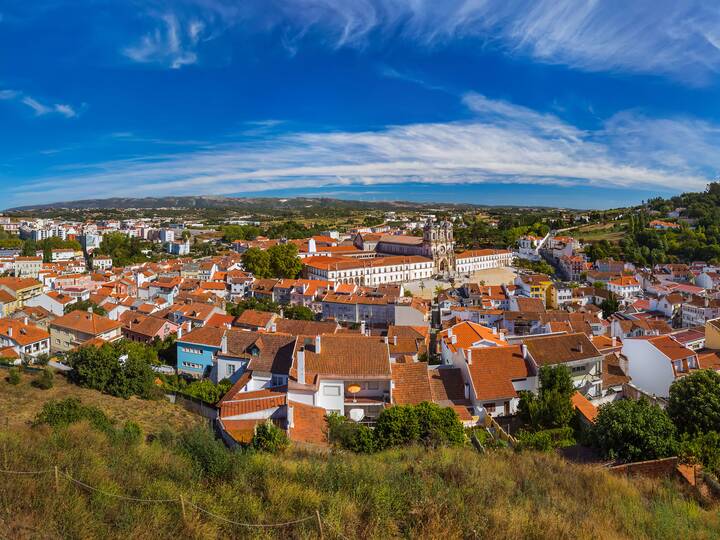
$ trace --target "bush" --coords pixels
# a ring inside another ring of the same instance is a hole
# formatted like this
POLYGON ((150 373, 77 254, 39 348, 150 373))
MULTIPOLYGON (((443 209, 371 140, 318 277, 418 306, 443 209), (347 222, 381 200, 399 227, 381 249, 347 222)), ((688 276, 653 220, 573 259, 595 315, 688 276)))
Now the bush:
POLYGON ((564 366, 549 367, 544 365, 540 370, 540 389, 538 395, 526 391, 520 392, 520 400, 518 412, 519 416, 531 429, 535 430, 559 428, 567 426, 573 418, 575 413, 571 398, 575 391, 569 369, 564 366))
POLYGON ((33 382, 33 385, 38 388, 45 390, 51 389, 54 384, 54 374, 52 370, 48 368, 44 368, 41 372, 35 379, 33 382))
POLYGON ((9 383, 13 385, 17 385, 21 382, 21 378, 19 370, 14 367, 9 370, 7 379, 9 383))
POLYGON ((455 410, 449 407, 442 407, 436 404, 427 402, 423 402, 415 406, 415 412, 417 416, 420 430, 419 440, 428 446, 453 446, 465 444, 466 439, 463 424, 461 423, 455 410))
POLYGON ((418 418, 413 405, 397 405, 392 407, 385 409, 379 414, 375 427, 374 434, 375 441, 377 449, 383 449, 395 446, 406 445, 418 441, 420 437, 420 426, 418 418))
POLYGON ((358 453, 372 453, 375 449, 375 440, 373 431, 365 425, 356 423, 336 413, 330 413, 326 418, 329 434, 330 442, 345 449, 358 453))
POLYGON ((232 467, 231 455, 226 449, 222 442, 218 441, 210 430, 202 427, 198 427, 181 434, 178 442, 179 450, 187 456, 193 463, 198 471, 202 474, 215 479, 220 479, 226 477, 230 474, 232 467))
POLYGON ((685 434, 680 442, 678 454, 683 462, 692 463, 700 463, 709 471, 716 475, 720 473, 720 435, 716 432, 710 432, 705 434, 692 436, 685 434))
POLYGON ((81 420, 87 420, 96 428, 106 432, 112 428, 111 420, 97 407, 83 405, 79 399, 75 398, 68 398, 61 400, 51 400, 45 403, 40 411, 36 416, 34 422, 35 425, 46 424, 54 428, 66 427, 81 420))
POLYGON ((136 445, 140 443, 142 439, 142 431, 139 425, 135 422, 131 421, 126 421, 121 430, 116 431, 116 442, 120 442, 127 445, 136 445))
POLYGON ((36 365, 43 367, 48 365, 50 358, 50 357, 47 353, 43 353, 35 357, 33 363, 36 365))
POLYGON ((196 398, 210 404, 215 404, 225 395, 232 385, 228 379, 224 379, 216 385, 209 379, 194 381, 180 390, 182 394, 196 398))
POLYGON ((573 436, 573 429, 569 427, 559 428, 532 432, 521 430, 516 436, 517 441, 516 450, 526 450, 549 451, 556 448, 571 446, 576 443, 573 436))
POLYGON ((645 398, 639 401, 621 400, 601 406, 594 425, 591 429, 590 434, 594 445, 608 458, 629 462, 656 459, 672 456, 676 453, 675 427, 666 412, 656 405, 651 405, 645 398))
POLYGON ((255 450, 272 453, 278 453, 284 451, 289 446, 290 442, 285 432, 268 420, 261 424, 257 425, 254 435, 251 442, 251 447, 255 450))

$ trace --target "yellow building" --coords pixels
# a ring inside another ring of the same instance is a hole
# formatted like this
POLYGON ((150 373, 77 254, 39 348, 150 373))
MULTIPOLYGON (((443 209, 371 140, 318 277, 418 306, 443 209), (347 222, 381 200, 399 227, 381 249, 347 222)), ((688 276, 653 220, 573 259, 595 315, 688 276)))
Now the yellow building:
POLYGON ((24 304, 27 300, 43 293, 43 284, 37 280, 32 278, 23 278, 7 277, 5 278, 0 278, 0 290, 12 295, 15 301, 12 311, 24 308, 24 304))

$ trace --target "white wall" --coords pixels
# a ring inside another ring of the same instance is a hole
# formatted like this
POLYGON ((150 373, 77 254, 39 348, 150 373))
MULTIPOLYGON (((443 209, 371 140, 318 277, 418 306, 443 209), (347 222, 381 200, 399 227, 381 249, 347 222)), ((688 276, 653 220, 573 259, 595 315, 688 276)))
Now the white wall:
POLYGON ((670 360, 655 347, 646 340, 640 339, 627 339, 623 341, 622 354, 628 359, 628 374, 631 378, 633 383, 645 392, 663 397, 669 397, 669 387, 675 379, 670 360))

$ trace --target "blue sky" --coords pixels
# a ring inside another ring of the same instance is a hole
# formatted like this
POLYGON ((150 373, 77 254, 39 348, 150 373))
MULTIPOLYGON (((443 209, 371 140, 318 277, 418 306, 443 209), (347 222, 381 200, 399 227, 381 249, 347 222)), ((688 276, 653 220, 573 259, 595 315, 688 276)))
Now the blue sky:
POLYGON ((99 0, 2 0, 0 7, 0 207, 96 197, 178 195, 323 195, 343 198, 392 199, 603 208, 635 203, 653 196, 701 190, 720 170, 720 9, 714 2, 529 0, 256 0, 103 1, 99 0))

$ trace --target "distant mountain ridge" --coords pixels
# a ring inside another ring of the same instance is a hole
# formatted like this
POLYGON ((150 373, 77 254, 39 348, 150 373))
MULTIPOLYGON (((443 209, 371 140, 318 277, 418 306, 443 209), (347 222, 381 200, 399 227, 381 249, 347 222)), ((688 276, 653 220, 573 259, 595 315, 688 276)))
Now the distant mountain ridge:
MULTIPOLYGON (((167 196, 165 197, 130 198, 117 197, 102 199, 90 199, 21 206, 7 209, 6 212, 57 209, 87 210, 92 209, 142 209, 165 208, 190 208, 194 209, 211 208, 225 208, 245 211, 298 209, 318 206, 352 209, 397 210, 445 208, 465 209, 491 206, 465 203, 390 201, 372 201, 306 197, 290 197, 286 198, 266 197, 253 198, 248 197, 200 196, 167 196)), ((495 207, 501 207, 504 205, 491 205, 495 207)))

